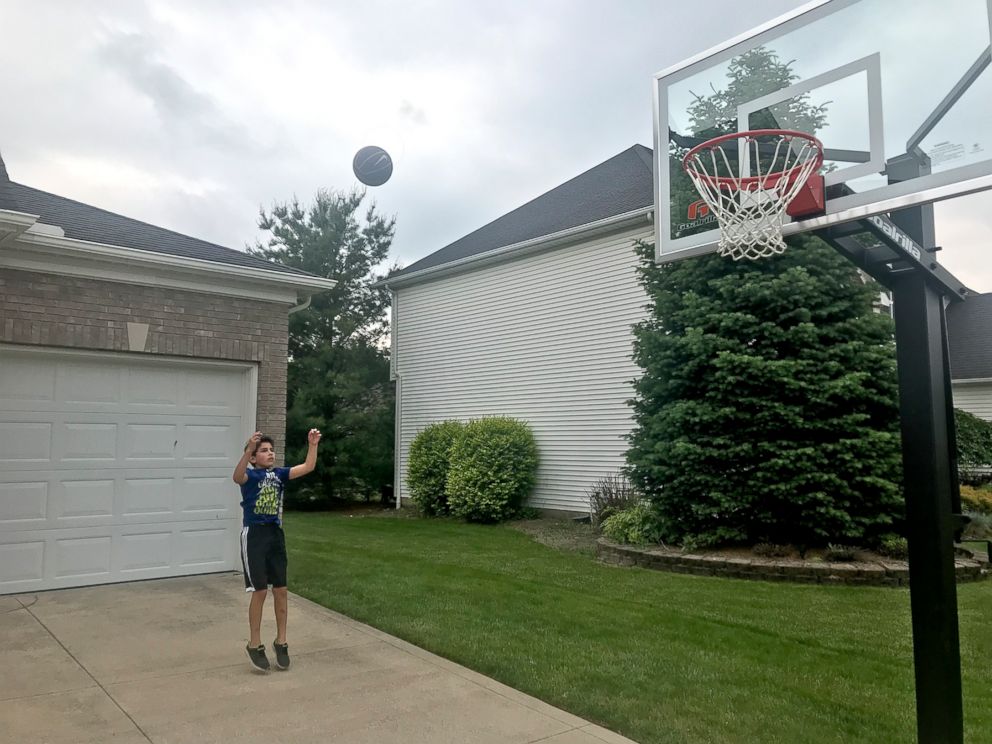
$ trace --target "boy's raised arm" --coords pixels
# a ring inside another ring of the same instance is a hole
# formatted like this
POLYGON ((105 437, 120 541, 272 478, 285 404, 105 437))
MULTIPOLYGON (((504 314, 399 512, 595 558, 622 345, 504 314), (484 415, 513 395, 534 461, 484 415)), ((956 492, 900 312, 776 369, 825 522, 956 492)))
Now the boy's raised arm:
POLYGON ((314 470, 316 465, 317 449, 321 436, 320 430, 315 429, 311 429, 308 434, 308 449, 306 459, 304 464, 291 467, 289 471, 289 479, 295 479, 306 475, 310 473, 314 470))
POLYGON ((242 485, 247 482, 248 478, 246 474, 247 467, 250 459, 257 449, 263 432, 257 431, 248 440, 243 454, 236 467, 232 476, 233 481, 239 485, 242 485))

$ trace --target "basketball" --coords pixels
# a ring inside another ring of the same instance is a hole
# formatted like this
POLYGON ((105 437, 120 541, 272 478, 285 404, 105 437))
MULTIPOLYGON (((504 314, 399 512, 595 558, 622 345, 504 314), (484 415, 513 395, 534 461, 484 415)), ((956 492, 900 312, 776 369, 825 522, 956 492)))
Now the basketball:
POLYGON ((387 182, 392 173, 393 167, 392 160, 388 153, 382 148, 377 146, 367 146, 360 149, 356 154, 353 161, 353 171, 360 182, 366 185, 375 187, 380 186, 387 182))

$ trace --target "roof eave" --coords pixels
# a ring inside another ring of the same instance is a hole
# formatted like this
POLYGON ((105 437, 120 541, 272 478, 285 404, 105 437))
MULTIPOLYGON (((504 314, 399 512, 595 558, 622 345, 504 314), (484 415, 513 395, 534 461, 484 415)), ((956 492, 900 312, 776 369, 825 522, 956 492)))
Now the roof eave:
POLYGON ((337 285, 336 281, 324 278, 236 265, 93 242, 60 236, 30 229, 37 224, 38 216, 0 210, 0 246, 15 241, 26 249, 41 252, 58 251, 73 255, 106 260, 117 260, 129 265, 167 269, 173 272, 194 274, 201 278, 205 276, 215 278, 219 284, 226 283, 233 278, 251 283, 273 284, 308 292, 326 291, 337 285))

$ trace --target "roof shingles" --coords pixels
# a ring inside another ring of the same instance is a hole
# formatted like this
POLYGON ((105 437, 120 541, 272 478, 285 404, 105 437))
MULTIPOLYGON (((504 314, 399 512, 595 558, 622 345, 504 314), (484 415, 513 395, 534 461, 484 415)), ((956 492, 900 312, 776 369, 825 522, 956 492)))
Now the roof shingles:
POLYGON ((183 258, 202 260, 234 266, 305 276, 312 276, 305 272, 252 256, 243 252, 201 240, 33 188, 10 181, 2 159, 0 159, 0 209, 38 215, 40 222, 62 228, 66 237, 95 243, 136 249, 183 258))

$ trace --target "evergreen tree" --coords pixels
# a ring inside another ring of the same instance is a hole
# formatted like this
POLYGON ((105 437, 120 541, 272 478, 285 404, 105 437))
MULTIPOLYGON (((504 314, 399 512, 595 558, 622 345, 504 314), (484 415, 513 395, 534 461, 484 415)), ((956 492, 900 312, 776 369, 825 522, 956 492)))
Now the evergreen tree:
POLYGON ((844 258, 815 238, 794 238, 785 254, 767 260, 733 262, 714 255, 659 266, 653 262, 653 246, 643 246, 640 279, 650 298, 650 318, 635 327, 635 359, 645 373, 636 383, 635 424, 628 456, 631 479, 654 501, 666 540, 707 544, 736 541, 817 544, 859 541, 899 529, 902 506, 896 372, 891 319, 872 310, 879 288, 862 278, 844 258))
POLYGON ((248 249, 251 254, 337 281, 333 290, 314 294, 309 308, 290 317, 287 395, 287 461, 301 460, 305 454, 307 429, 316 426, 323 434, 315 479, 305 485, 319 507, 335 498, 377 494, 380 488, 392 483, 394 400, 387 349, 389 296, 387 290, 371 286, 386 274, 377 270, 387 259, 396 221, 377 214, 374 204, 359 214, 365 191, 338 192, 321 190, 310 205, 304 206, 296 200, 260 212, 259 228, 269 233, 268 239, 248 249))
MULTIPOLYGON (((864 279, 848 262, 814 237, 789 239, 789 250, 782 256, 749 263, 708 256, 659 266, 654 263, 652 247, 641 245, 640 279, 650 298, 650 318, 635 327, 635 359, 644 370, 633 401, 635 423, 628 460, 631 478, 654 502, 665 540, 706 544, 740 541, 815 544, 857 541, 899 529, 902 507, 896 375, 891 320, 872 311, 880 287, 864 279)), ((737 130, 737 106, 795 82, 795 73, 774 52, 758 47, 730 61, 727 88, 698 96, 689 107, 691 136, 706 138, 737 130)), ((747 128, 789 128, 815 134, 826 122, 826 105, 813 106, 805 94, 754 114, 747 128)), ((681 168, 682 148, 670 149, 673 238, 716 228, 712 219, 686 224, 689 206, 701 198, 681 168)))

